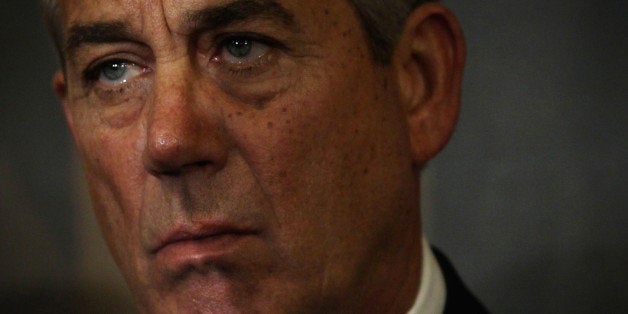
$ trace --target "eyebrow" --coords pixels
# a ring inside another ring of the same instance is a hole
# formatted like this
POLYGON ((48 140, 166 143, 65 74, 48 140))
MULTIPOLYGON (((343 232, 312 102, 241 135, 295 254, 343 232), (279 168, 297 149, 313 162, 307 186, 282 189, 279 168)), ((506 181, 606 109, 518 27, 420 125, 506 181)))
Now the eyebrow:
MULTIPOLYGON (((186 13, 187 21, 194 30, 215 30, 239 22, 254 18, 263 18, 277 21, 285 27, 291 29, 298 29, 293 14, 287 9, 276 1, 272 0, 235 0, 223 5, 206 8, 186 13)), ((74 25, 70 28, 64 50, 68 56, 72 56, 79 47, 88 44, 100 44, 122 42, 133 42, 140 43, 125 23, 118 21, 111 22, 98 22, 87 24, 74 25)))
POLYGON ((280 4, 273 0, 236 0, 221 6, 207 8, 192 12, 188 14, 188 20, 195 28, 200 29, 211 30, 223 27, 242 21, 256 17, 279 21, 284 26, 290 28, 296 27, 296 23, 293 14, 280 4))
POLYGON ((68 38, 64 49, 65 53, 71 56, 81 46, 87 44, 99 44, 121 42, 140 42, 135 38, 134 38, 126 25, 121 22, 97 22, 92 24, 76 25, 71 27, 68 33, 68 38))

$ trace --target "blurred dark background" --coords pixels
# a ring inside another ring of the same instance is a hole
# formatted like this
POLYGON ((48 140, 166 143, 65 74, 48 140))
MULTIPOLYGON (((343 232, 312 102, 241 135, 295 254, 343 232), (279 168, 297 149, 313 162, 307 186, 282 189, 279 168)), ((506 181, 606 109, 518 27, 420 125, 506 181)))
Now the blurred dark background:
MULTIPOLYGON (((628 1, 445 1, 460 18, 468 40, 468 57, 461 118, 457 132, 447 149, 427 167, 424 177, 424 217, 429 239, 449 256, 473 291, 496 313, 628 313, 628 187, 626 177, 628 150, 627 113, 628 87, 628 1)), ((50 87, 50 78, 58 65, 39 14, 37 1, 5 0, 0 3, 1 28, 0 99, 0 313, 121 313, 134 311, 127 293, 95 227, 75 153, 59 107, 50 87)))

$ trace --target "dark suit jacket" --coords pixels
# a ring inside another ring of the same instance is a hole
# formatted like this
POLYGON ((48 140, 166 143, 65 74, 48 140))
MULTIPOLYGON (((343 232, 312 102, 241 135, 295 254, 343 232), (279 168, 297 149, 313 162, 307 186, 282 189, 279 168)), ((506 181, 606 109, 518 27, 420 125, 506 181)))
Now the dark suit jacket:
POLYGON ((478 299, 474 297, 464 284, 451 264, 444 254, 434 247, 432 249, 442 271, 445 280, 446 288, 446 300, 444 313, 448 314, 453 313, 488 313, 485 307, 480 303, 478 299))

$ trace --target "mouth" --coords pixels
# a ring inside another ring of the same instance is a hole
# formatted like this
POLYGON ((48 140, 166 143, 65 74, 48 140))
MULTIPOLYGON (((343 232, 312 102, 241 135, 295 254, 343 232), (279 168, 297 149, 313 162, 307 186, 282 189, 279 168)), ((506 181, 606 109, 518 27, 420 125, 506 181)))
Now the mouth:
POLYGON ((187 230, 181 229, 174 232, 169 235, 151 250, 151 254, 156 254, 163 250, 173 246, 187 245, 191 243, 206 241, 216 241, 226 237, 236 237, 256 234, 257 232, 225 226, 217 226, 215 227, 200 228, 200 230, 187 230))
POLYGON ((156 262, 159 268, 163 267, 167 270, 177 272, 183 269, 202 269, 208 265, 217 265, 228 260, 229 256, 231 256, 245 245, 247 241, 260 234, 254 230, 241 228, 224 224, 225 225, 216 225, 204 226, 196 228, 178 228, 156 244, 150 251, 156 262))

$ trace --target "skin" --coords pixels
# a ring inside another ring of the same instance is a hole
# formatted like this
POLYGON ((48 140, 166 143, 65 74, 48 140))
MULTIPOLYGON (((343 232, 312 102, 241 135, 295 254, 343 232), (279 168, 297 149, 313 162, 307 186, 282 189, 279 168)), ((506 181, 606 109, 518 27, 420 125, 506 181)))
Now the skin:
POLYGON ((418 190, 420 168, 444 146, 453 131, 457 115, 464 48, 458 24, 446 8, 434 3, 420 7, 411 15, 390 65, 374 64, 365 39, 350 5, 343 1, 277 1, 292 18, 292 25, 275 15, 255 16, 214 29, 202 29, 190 21, 188 13, 233 3, 229 0, 143 1, 106 1, 62 0, 64 40, 68 40, 76 26, 115 21, 126 27, 125 40, 82 43, 64 52, 64 70, 55 75, 54 86, 62 102, 73 135, 82 157, 94 208, 106 241, 142 312, 156 313, 239 312, 378 312, 403 313, 411 307, 418 290, 421 261, 421 233, 418 190), (266 46, 256 43, 246 62, 236 63, 221 41, 226 35, 250 33, 273 39, 266 46), (162 250, 158 247, 169 234, 184 236, 217 225, 230 227, 230 231, 207 240, 194 238, 162 250), (102 77, 102 61, 123 59, 129 66, 127 82, 116 84, 102 77))

